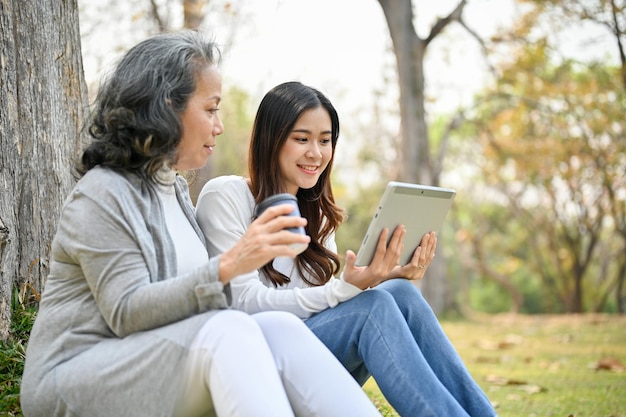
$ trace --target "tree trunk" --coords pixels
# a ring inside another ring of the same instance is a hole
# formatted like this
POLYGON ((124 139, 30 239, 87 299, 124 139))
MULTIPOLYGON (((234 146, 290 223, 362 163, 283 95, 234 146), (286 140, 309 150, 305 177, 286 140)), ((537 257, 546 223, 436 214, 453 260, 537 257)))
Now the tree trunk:
POLYGON ((70 169, 80 147, 80 132, 88 109, 81 54, 77 1, 73 0, 62 1, 48 0, 25 2, 18 0, 3 0, 0 4, 0 118, 0 182, 2 189, 0 212, 2 235, 0 274, 0 341, 9 337, 11 299, 14 285, 30 284, 35 292, 41 292, 49 267, 50 248, 61 207, 74 182, 70 169))
POLYGON ((204 19, 205 15, 205 7, 208 3, 208 0, 183 0, 184 18, 184 27, 191 29, 196 29, 200 26, 204 19))
POLYGON ((396 59, 400 97, 401 131, 401 158, 399 179, 403 181, 430 184, 430 178, 428 146, 428 133, 425 115, 424 102, 424 74, 423 67, 424 55, 426 50, 424 41, 417 36, 413 23, 412 0, 380 0, 390 32, 396 59))
MULTIPOLYGON (((0 279, 0 340, 4 341, 8 338, 10 326, 6 326, 10 323, 11 317, 11 297, 12 283, 7 280, 3 280, 4 276, 1 274, 0 279), (8 296, 4 296, 6 293, 8 296)), ((5 227, 1 217, 0 218, 0 274, 2 271, 2 265, 4 264, 5 252, 5 248, 9 242, 9 230, 5 227)))
MULTIPOLYGON (((450 15, 437 21, 427 38, 421 39, 417 34, 413 24, 414 17, 412 0, 379 0, 387 22, 395 54, 399 81, 401 125, 401 148, 398 153, 401 157, 399 180, 404 181, 432 185, 438 185, 435 181, 440 177, 434 173, 435 163, 431 160, 429 135, 425 107, 425 81, 423 63, 428 44, 452 21, 459 20, 466 1, 462 0, 450 15)), ((440 313, 448 306, 449 294, 445 263, 442 257, 436 257, 429 269, 428 278, 419 284, 435 313, 440 313)))

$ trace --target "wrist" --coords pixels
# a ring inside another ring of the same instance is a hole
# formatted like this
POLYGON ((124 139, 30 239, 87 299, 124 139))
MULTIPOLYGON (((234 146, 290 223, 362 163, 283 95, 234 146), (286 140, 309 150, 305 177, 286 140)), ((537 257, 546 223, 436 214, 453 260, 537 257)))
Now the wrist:
POLYGON ((218 279, 224 284, 229 283, 231 279, 236 275, 234 269, 235 265, 230 258, 226 252, 220 256, 218 271, 218 279))

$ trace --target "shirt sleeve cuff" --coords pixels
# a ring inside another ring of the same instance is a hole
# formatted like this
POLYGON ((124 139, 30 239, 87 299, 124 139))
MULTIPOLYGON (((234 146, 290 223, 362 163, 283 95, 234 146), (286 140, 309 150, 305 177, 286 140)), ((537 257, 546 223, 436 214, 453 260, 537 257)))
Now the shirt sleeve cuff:
POLYGON ((207 281, 211 281, 196 286, 194 290, 200 311, 202 312, 213 309, 222 309, 227 308, 231 305, 232 298, 229 284, 225 286, 219 279, 219 255, 209 260, 207 281))

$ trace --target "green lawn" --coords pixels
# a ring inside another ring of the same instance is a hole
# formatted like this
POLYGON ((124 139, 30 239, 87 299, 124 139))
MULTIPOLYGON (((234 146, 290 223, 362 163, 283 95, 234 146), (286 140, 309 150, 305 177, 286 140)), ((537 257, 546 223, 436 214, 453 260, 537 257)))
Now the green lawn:
MULTIPOLYGON (((495 405, 500 417, 626 417, 626 321, 626 317, 602 315, 558 316, 525 316, 499 315, 464 321, 443 321, 442 325, 467 365, 470 371, 495 405)), ((384 416, 398 416, 384 399, 374 381, 370 380, 365 386, 365 390, 379 408, 384 416)))
MULTIPOLYGON (((443 326, 473 375, 495 405, 500 417, 626 417, 626 317, 602 315, 558 316, 526 316, 496 315, 461 321, 442 321, 443 326)), ((24 345, 18 341, 0 347, 0 417, 20 416, 18 392, 24 345)), ((384 417, 398 416, 385 400, 374 381, 370 379, 364 388, 384 417)), ((33 316, 26 313, 13 327, 24 339, 33 316)))

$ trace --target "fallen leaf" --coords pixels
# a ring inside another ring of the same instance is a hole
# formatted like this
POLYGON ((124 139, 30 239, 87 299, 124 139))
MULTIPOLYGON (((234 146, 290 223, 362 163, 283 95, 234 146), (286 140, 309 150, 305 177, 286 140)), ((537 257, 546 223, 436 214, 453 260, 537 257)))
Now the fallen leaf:
POLYGON ((478 363, 485 363, 496 364, 501 362, 501 359, 498 357, 491 357, 483 356, 479 356, 475 358, 475 362, 478 363))
POLYGON ((536 385, 527 385, 521 388, 523 390, 529 394, 535 394, 543 392, 546 392, 547 390, 546 388, 536 385))
POLYGON ((611 371, 618 372, 626 371, 626 365, 622 364, 620 360, 614 357, 604 357, 597 362, 595 366, 595 370, 607 370, 611 371))
POLYGON ((501 350, 508 349, 521 344, 523 341, 523 337, 515 334, 510 334, 505 337, 504 340, 498 341, 482 340, 477 343, 478 347, 484 350, 501 350))
POLYGON ((526 383, 525 381, 510 379, 502 376, 496 375, 489 375, 486 377, 486 381, 493 384, 498 385, 525 385, 526 383))

